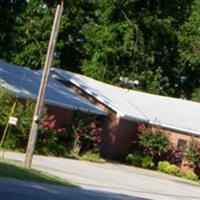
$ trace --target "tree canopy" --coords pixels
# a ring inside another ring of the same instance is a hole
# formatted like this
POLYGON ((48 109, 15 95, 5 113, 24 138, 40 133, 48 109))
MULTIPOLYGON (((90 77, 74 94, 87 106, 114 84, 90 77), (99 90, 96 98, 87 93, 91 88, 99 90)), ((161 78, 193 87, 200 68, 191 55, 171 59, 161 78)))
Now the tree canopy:
MULTIPOLYGON (((199 35, 200 25, 200 0, 90 0, 64 0, 65 4, 59 36, 54 59, 54 66, 81 73, 99 80, 125 87, 132 87, 136 89, 153 93, 198 100, 200 84, 199 78, 200 72, 199 35), (134 81, 138 81, 138 86, 131 86, 122 81, 123 78, 134 81)), ((58 1, 50 0, 0 0, 0 59, 17 64, 30 67, 34 69, 39 69, 43 66, 51 30, 56 3, 58 1)))

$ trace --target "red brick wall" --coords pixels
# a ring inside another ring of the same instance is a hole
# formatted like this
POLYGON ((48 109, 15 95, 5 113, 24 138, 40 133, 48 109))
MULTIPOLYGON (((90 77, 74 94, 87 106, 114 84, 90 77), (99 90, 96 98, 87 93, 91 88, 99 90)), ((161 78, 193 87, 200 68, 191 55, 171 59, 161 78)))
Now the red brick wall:
POLYGON ((71 122, 72 117, 73 113, 73 110, 68 110, 70 109, 63 108, 47 105, 47 112, 49 116, 52 115, 54 115, 57 122, 60 127, 66 126, 66 124, 70 124, 71 122))
MULTIPOLYGON (((62 127, 66 125, 67 123, 71 123, 71 119, 73 114, 73 110, 68 109, 59 107, 53 106, 46 104, 44 108, 47 112, 48 116, 54 115, 57 122, 60 127, 62 127)), ((24 99, 19 98, 17 99, 20 103, 25 104, 26 102, 26 100, 24 99)))
POLYGON ((75 92, 81 96, 82 96, 89 101, 94 105, 98 107, 100 109, 110 114, 116 114, 116 112, 111 109, 106 105, 102 103, 92 96, 90 95, 86 92, 80 88, 73 84, 69 82, 65 81, 61 81, 65 86, 71 89, 75 92))
POLYGON ((129 153, 133 151, 133 149, 137 148, 137 143, 136 145, 137 137, 137 123, 123 119, 119 119, 116 115, 112 115, 114 116, 110 116, 105 120, 104 127, 105 125, 104 133, 103 142, 101 146, 101 152, 104 158, 119 160, 122 159, 129 153))
MULTIPOLYGON (((178 141, 180 139, 187 141, 186 148, 186 152, 188 147, 189 147, 189 143, 190 143, 192 137, 193 137, 198 140, 200 141, 200 138, 196 136, 189 135, 185 133, 180 133, 172 131, 167 131, 169 132, 169 136, 170 140, 175 148, 177 147, 178 141)), ((180 166, 182 170, 187 171, 185 170, 189 170, 193 171, 194 169, 192 165, 185 159, 187 158, 183 158, 182 161, 181 165, 180 166)))

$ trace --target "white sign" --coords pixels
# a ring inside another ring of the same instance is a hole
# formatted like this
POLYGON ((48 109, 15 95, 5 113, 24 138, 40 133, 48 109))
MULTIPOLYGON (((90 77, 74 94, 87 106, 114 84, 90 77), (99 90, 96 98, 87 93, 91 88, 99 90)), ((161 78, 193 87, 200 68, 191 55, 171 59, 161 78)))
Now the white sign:
POLYGON ((14 125, 16 125, 18 120, 17 118, 13 117, 9 117, 9 124, 14 125))

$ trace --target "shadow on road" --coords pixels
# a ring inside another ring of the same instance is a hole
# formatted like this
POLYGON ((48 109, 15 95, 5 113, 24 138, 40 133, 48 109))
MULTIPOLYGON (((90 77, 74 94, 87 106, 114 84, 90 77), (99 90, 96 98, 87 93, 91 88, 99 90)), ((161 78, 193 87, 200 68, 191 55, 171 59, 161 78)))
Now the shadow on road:
POLYGON ((35 183, 30 183, 16 180, 8 179, 0 179, 0 200, 28 200, 26 199, 33 200, 45 200, 43 199, 50 200, 96 200, 149 200, 151 199, 142 198, 134 196, 131 196, 113 193, 87 190, 77 188, 69 187, 62 187, 51 185, 35 183))

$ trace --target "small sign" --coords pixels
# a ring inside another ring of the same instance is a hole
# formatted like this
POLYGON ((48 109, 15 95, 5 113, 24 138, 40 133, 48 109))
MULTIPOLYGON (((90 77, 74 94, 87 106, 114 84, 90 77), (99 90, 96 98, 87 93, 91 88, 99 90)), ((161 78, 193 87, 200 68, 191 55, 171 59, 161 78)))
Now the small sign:
POLYGON ((9 124, 14 125, 16 125, 18 120, 16 117, 9 117, 9 124))

